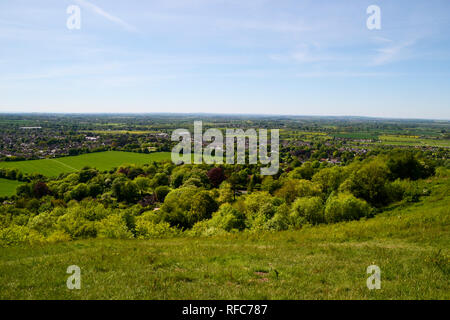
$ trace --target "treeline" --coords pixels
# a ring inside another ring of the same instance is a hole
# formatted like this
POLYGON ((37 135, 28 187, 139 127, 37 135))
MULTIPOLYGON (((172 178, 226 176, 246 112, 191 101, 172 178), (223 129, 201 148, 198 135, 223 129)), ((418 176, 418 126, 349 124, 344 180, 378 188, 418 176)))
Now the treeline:
POLYGON ((420 180, 435 175, 447 178, 449 170, 440 163, 426 158, 421 152, 397 151, 370 157, 361 161, 357 159, 345 166, 335 166, 319 162, 292 163, 279 172, 277 176, 260 176, 258 166, 232 165, 211 166, 207 165, 175 165, 171 163, 154 163, 143 166, 128 165, 104 173, 88 167, 76 173, 64 174, 53 180, 36 177, 18 188, 17 193, 8 203, 0 207, 0 245, 10 245, 26 242, 59 241, 86 238, 134 238, 145 239, 178 235, 202 236, 233 232, 277 231, 301 228, 305 226, 370 218, 391 203, 401 201, 414 202, 431 192, 421 186, 420 180))
POLYGON ((17 169, 15 168, 0 168, 0 178, 11 180, 15 180, 23 182, 27 182, 40 180, 44 180, 46 179, 43 175, 39 174, 27 174, 23 173, 17 169))

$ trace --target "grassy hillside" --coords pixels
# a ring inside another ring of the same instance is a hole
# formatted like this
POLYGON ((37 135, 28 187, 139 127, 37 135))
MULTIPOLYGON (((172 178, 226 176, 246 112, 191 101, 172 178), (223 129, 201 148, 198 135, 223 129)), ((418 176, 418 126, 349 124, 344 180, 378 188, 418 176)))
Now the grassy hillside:
POLYGON ((3 179, 0 178, 0 197, 2 197, 11 196, 15 194, 17 186, 18 186, 23 183, 23 182, 11 180, 3 179))
POLYGON ((11 162, 0 162, 0 168, 16 168, 25 173, 39 173, 51 177, 57 176, 61 173, 73 172, 81 169, 86 166, 96 168, 102 171, 117 167, 123 164, 133 164, 140 165, 157 161, 170 160, 170 152, 160 152, 148 154, 144 154, 128 152, 112 151, 108 151, 106 152, 100 152, 60 158, 27 161, 11 162))
POLYGON ((33 247, 16 247, 0 249, 0 299, 339 299, 450 299, 450 245, 450 200, 446 192, 436 192, 421 202, 412 205, 393 207, 373 219, 306 228, 302 230, 270 233, 245 233, 209 238, 182 238, 150 240, 88 240, 33 247), (79 265, 82 275, 82 290, 72 291, 66 288, 66 268, 71 265, 79 265), (381 268, 381 290, 369 290, 366 286, 366 268, 373 263, 381 268))

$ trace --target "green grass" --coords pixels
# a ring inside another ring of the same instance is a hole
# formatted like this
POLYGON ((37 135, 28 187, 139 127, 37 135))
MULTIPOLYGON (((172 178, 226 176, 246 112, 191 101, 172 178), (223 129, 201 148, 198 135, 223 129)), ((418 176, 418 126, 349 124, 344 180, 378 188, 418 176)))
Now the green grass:
POLYGON ((409 137, 390 135, 381 135, 379 138, 382 144, 388 145, 399 146, 420 146, 443 147, 450 147, 450 140, 428 139, 421 138, 415 137, 409 137))
POLYGON ((30 161, 8 162, 0 162, 0 168, 18 168, 21 172, 30 174, 35 173, 39 173, 45 176, 53 177, 63 173, 74 172, 81 169, 86 166, 94 167, 102 171, 117 167, 123 164, 134 164, 141 165, 157 161, 170 160, 170 152, 161 152, 146 154, 128 152, 112 151, 107 151, 105 152, 91 153, 82 155, 51 159, 34 160, 30 161))
POLYGON ((378 137, 376 133, 364 132, 342 132, 340 133, 336 133, 330 134, 333 136, 337 138, 360 139, 368 140, 371 139, 377 139, 378 137))
POLYGON ((158 133, 158 131, 154 131, 134 130, 85 130, 87 131, 82 131, 86 133, 103 134, 120 134, 118 135, 125 134, 145 134, 158 133))
POLYGON ((22 182, 13 180, 3 179, 0 178, 0 197, 12 196, 13 195, 16 193, 16 188, 20 185, 24 183, 22 182))
POLYGON ((86 240, 48 245, 7 248, 0 249, 0 299, 450 299, 450 266, 449 262, 450 238, 450 197, 442 192, 414 205, 393 207, 388 211, 368 220, 306 228, 301 230, 271 233, 245 233, 209 238, 195 238, 183 237, 171 239, 146 240, 86 240), (381 290, 369 290, 366 286, 366 268, 373 263, 381 268, 381 290), (66 270, 69 265, 78 265, 81 269, 81 290, 67 290, 66 285, 67 276, 66 270))

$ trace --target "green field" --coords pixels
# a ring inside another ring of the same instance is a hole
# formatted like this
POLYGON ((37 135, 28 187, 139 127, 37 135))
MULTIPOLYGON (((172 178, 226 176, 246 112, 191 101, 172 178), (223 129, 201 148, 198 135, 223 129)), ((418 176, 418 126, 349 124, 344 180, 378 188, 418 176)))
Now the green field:
POLYGON ((382 144, 388 145, 399 146, 420 146, 443 147, 450 147, 450 140, 428 139, 421 138, 415 137, 410 137, 390 135, 382 135, 378 137, 380 138, 382 144))
POLYGON ((105 151, 107 152, 90 153, 77 156, 64 157, 60 158, 27 161, 11 162, 0 162, 0 168, 16 168, 26 174, 39 173, 45 176, 54 177, 62 173, 74 172, 79 170, 86 166, 96 168, 102 171, 117 167, 123 164, 134 164, 141 165, 157 161, 170 160, 170 152, 161 152, 146 154, 128 152, 112 151, 105 151))
POLYGON ((90 130, 88 131, 83 131, 84 133, 103 134, 145 134, 158 133, 158 131, 153 131, 133 130, 90 130))
POLYGON ((450 299, 450 228, 450 200, 447 194, 440 193, 413 205, 394 207, 372 219, 307 228, 297 231, 266 233, 245 233, 207 238, 195 238, 183 237, 171 239, 146 240, 87 240, 38 246, 13 247, 0 249, 0 299, 446 299, 450 299), (71 264, 81 267, 81 290, 67 290, 66 285, 67 277, 66 270, 71 264), (369 290, 366 285, 368 266, 375 264, 381 268, 381 290, 369 290))
POLYGON ((1 179, 0 177, 0 197, 5 197, 14 195, 16 191, 17 186, 18 186, 24 183, 22 182, 21 182, 13 180, 1 179))
POLYGON ((333 136, 337 138, 357 139, 362 139, 367 140, 374 139, 378 139, 378 135, 376 133, 364 132, 351 132, 345 133, 347 132, 344 132, 340 133, 336 133, 330 134, 333 136))

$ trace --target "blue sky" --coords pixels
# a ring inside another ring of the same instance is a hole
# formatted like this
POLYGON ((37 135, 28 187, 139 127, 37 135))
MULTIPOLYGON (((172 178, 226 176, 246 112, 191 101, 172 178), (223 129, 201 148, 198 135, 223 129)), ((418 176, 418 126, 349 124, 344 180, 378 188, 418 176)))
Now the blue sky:
POLYGON ((395 0, 343 0, 279 1, 259 0, 67 0, 1 0, 0 5, 0 112, 180 112, 284 114, 307 115, 351 115, 414 118, 450 119, 450 0, 411 1, 395 0), (374 4, 381 8, 381 30, 367 30, 367 7, 374 4), (71 4, 81 7, 81 30, 69 30, 66 26, 68 15, 66 10, 71 4))

